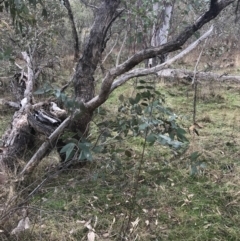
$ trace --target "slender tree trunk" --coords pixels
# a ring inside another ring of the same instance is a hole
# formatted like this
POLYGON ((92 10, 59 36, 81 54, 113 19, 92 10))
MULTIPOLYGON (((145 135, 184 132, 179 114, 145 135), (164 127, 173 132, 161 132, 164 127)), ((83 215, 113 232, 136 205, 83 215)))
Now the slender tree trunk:
MULTIPOLYGON (((169 32, 172 15, 173 9, 174 4, 175 0, 171 1, 166 1, 162 2, 163 6, 160 6, 160 3, 154 3, 153 6, 153 13, 158 16, 158 20, 154 23, 152 33, 151 45, 155 47, 167 43, 168 39, 169 32)), ((152 66, 156 66, 159 63, 164 63, 166 59, 166 55, 163 55, 156 57, 149 61, 149 62, 152 66)))
POLYGON ((64 5, 66 8, 68 12, 68 16, 71 24, 73 40, 74 42, 74 60, 78 60, 79 58, 80 50, 79 45, 79 41, 78 34, 76 28, 74 17, 71 6, 69 0, 64 0, 64 5))

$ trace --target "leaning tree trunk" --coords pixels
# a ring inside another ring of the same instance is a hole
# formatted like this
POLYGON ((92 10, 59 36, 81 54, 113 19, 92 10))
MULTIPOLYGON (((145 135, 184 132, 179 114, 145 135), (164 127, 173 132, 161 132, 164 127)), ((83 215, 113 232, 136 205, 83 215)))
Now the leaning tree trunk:
MULTIPOLYGON (((83 51, 83 54, 78 63, 76 69, 76 71, 73 83, 74 83, 75 97, 77 102, 81 102, 85 103, 92 99, 95 93, 94 80, 94 74, 97 67, 100 61, 108 39, 108 31, 115 19, 119 16, 120 12, 117 11, 117 7, 119 6, 120 0, 110 1, 112 0, 104 0, 97 10, 95 20, 91 30, 90 35, 86 44, 83 51)), ((79 119, 75 119, 71 124, 71 129, 75 132, 80 131, 83 135, 87 135, 89 127, 88 127, 92 117, 92 112, 87 112, 84 116, 79 119)))

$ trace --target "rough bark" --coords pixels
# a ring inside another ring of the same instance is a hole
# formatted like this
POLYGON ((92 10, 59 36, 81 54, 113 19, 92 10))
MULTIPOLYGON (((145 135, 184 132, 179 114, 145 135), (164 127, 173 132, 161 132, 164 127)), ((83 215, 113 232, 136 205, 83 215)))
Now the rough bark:
POLYGON ((54 122, 47 126, 46 123, 42 123, 38 121, 39 115, 42 119, 47 114, 42 110, 46 107, 46 103, 40 103, 33 105, 32 95, 33 91, 34 76, 32 62, 29 56, 26 52, 22 52, 23 59, 24 59, 27 65, 27 74, 22 69, 22 72, 14 76, 14 77, 11 83, 16 102, 9 101, 5 102, 3 100, 3 104, 7 104, 12 106, 17 109, 18 109, 13 116, 11 124, 4 134, 2 138, 2 145, 0 148, 0 164, 4 164, 13 170, 13 169, 18 167, 18 160, 24 156, 26 150, 34 145, 35 135, 36 132, 46 134, 44 135, 48 136, 57 128, 56 124, 60 124, 61 121, 56 117, 50 113, 48 119, 54 122))
MULTIPOLYGON (((76 101, 85 103, 93 98, 95 93, 94 82, 94 74, 97 67, 100 61, 108 39, 108 31, 112 24, 119 14, 117 9, 121 0, 104 0, 96 11, 96 16, 87 42, 84 48, 82 57, 80 59, 77 65, 75 76, 73 81, 74 85, 75 95, 76 101)), ((88 125, 92 117, 92 111, 86 111, 85 115, 79 119, 74 120, 71 126, 73 131, 80 131, 81 133, 86 135, 88 131, 88 125)))
POLYGON ((70 22, 72 30, 72 34, 74 43, 74 59, 77 60, 79 59, 80 50, 79 45, 79 41, 78 34, 76 28, 74 17, 71 6, 69 0, 64 0, 64 5, 66 8, 68 12, 68 15, 70 22))

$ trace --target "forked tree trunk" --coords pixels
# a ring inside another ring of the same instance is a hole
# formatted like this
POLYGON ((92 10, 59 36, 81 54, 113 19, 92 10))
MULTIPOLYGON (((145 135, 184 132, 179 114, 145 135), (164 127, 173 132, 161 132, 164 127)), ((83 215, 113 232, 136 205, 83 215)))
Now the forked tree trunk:
MULTIPOLYGON (((73 80, 75 93, 75 101, 81 103, 86 103, 94 97, 95 90, 94 85, 94 73, 100 61, 108 39, 108 31, 112 24, 121 12, 116 11, 121 0, 103 0, 101 4, 96 11, 96 17, 90 33, 88 41, 84 47, 83 54, 77 65, 76 72, 73 80)), ((45 126, 36 121, 36 113, 34 116, 32 113, 39 110, 45 103, 33 105, 32 100, 33 82, 34 78, 30 59, 26 54, 25 58, 28 66, 28 75, 24 83, 26 86, 23 96, 20 96, 27 102, 14 114, 11 126, 5 133, 3 136, 3 145, 0 149, 0 163, 4 163, 12 169, 16 162, 16 160, 22 156, 27 148, 34 140, 32 124, 34 127, 35 131, 43 133, 48 137, 57 127, 45 126)), ((92 112, 87 112, 79 118, 76 118, 70 122, 70 129, 75 133, 80 133, 87 136, 89 124, 92 118, 92 112)), ((58 150, 60 150, 62 146, 61 139, 57 144, 55 139, 50 145, 57 145, 58 150)))
MULTIPOLYGON (((120 0, 110 1, 112 0, 104 0, 97 10, 96 17, 93 25, 87 42, 84 48, 82 57, 80 59, 77 65, 76 72, 73 83, 74 83, 75 97, 76 101, 85 103, 92 99, 95 93, 94 74, 98 64, 101 59, 104 50, 108 39, 108 31, 114 21, 120 13, 117 10, 118 5, 119 7, 120 0)), ((87 112, 84 116, 79 119, 75 119, 71 124, 71 128, 75 133, 78 131, 85 135, 88 133, 88 125, 91 120, 92 116, 92 112, 87 112)))

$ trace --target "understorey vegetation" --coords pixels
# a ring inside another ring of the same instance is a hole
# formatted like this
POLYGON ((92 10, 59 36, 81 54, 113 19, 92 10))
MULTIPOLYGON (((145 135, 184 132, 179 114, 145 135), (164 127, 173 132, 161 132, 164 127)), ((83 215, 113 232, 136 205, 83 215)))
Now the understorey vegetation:
POLYGON ((179 1, 122 1, 118 0, 86 1, 23 1, 3 0, 0 4, 0 37, 1 41, 0 94, 1 130, 0 159, 0 236, 2 240, 215 240, 237 240, 239 236, 239 156, 240 102, 238 41, 239 29, 237 25, 227 25, 239 21, 239 1, 229 0, 203 2, 195 1, 183 3, 179 1))

